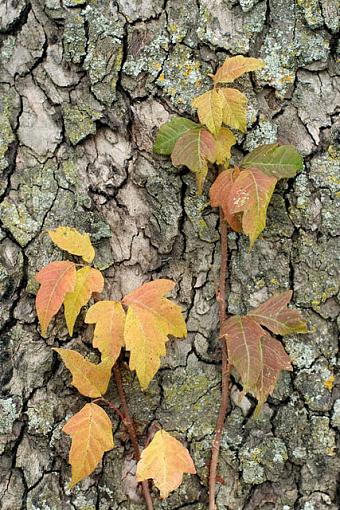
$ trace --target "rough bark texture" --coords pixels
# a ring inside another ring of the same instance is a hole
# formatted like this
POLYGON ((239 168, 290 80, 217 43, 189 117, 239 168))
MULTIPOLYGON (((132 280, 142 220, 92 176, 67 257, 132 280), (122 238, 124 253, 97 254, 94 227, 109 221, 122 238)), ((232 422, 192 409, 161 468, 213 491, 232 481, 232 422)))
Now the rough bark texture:
MULTIPOLYGON (((115 300, 151 277, 169 277, 177 281, 176 298, 186 310, 189 339, 171 342, 159 373, 145 394, 128 371, 123 374, 130 405, 143 440, 153 419, 187 443, 197 466, 197 476, 187 477, 181 488, 155 509, 207 509, 207 465, 220 392, 217 310, 215 299, 219 255, 218 214, 208 206, 207 191, 214 176, 210 175, 203 197, 196 197, 193 176, 151 153, 156 128, 174 112, 192 115, 190 100, 209 86, 207 76, 227 55, 240 53, 265 58, 268 66, 255 77, 244 77, 238 82, 250 99, 248 135, 240 137, 234 160, 257 144, 276 140, 294 143, 305 157, 305 169, 296 178, 280 185, 271 203, 267 228, 250 254, 244 236, 229 234, 230 279, 229 312, 242 313, 279 290, 293 288, 295 303, 309 320, 310 334, 283 339, 294 364, 294 373, 284 375, 257 422, 250 418, 255 403, 249 397, 239 401, 238 381, 233 375, 232 404, 223 435, 217 503, 219 510, 281 509, 332 510, 338 509, 337 482, 340 461, 336 454, 336 433, 340 426, 340 393, 334 382, 337 359, 337 322, 339 318, 337 249, 339 229, 339 158, 340 128, 335 116, 340 103, 336 64, 337 1, 331 0, 120 0, 4 0, 0 1, 0 170, 1 174, 0 285, 1 298, 0 507, 4 510, 79 510, 138 509, 140 501, 132 474, 135 467, 126 433, 117 424, 116 449, 107 454, 93 476, 69 492, 68 439, 61 431, 64 422, 86 402, 70 385, 70 376, 50 347, 69 346, 90 354, 91 329, 79 320, 73 340, 68 337, 62 316, 55 320, 46 341, 39 336, 34 305, 35 271, 61 255, 48 239, 46 229, 66 224, 89 232, 97 249, 96 266, 104 271, 107 281, 105 295, 115 300)), ((114 383, 109 394, 118 405, 114 383)))

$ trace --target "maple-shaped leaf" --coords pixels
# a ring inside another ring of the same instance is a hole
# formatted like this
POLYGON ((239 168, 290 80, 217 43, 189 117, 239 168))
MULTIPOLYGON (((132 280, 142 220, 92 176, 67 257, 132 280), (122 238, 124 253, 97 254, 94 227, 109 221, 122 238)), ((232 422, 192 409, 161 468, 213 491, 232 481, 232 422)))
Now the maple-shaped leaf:
POLYGON ((287 306, 292 297, 292 291, 289 290, 282 293, 275 295, 255 309, 249 312, 248 315, 267 328, 276 334, 285 335, 295 333, 307 333, 307 326, 305 321, 297 310, 289 309, 287 306))
POLYGON ((111 420, 103 409, 94 403, 87 403, 80 411, 70 418, 63 428, 63 432, 71 436, 72 440, 71 448, 69 454, 69 462, 72 467, 72 476, 70 488, 89 475, 93 472, 102 458, 105 452, 111 450, 114 446, 111 420))
POLYGON ((223 212, 224 218, 234 231, 240 232, 242 230, 241 215, 239 214, 232 214, 230 210, 230 200, 229 195, 233 184, 241 171, 237 168, 229 168, 220 173, 212 185, 209 192, 211 205, 213 207, 221 207, 223 212))
POLYGON ((95 364, 87 360, 76 351, 68 349, 54 348, 53 350, 60 355, 66 367, 68 368, 72 375, 72 379, 71 384, 76 387, 81 394, 92 398, 100 397, 105 394, 110 380, 112 364, 105 360, 99 364, 95 364))
POLYGON ((227 344, 228 354, 230 363, 236 368, 241 378, 243 387, 245 392, 252 390, 258 381, 262 366, 262 355, 260 347, 260 340, 266 333, 263 329, 253 318, 246 316, 234 316, 226 320, 223 325, 222 334, 227 344))
POLYGON ((217 90, 219 94, 222 99, 223 107, 223 123, 229 126, 239 130, 242 132, 246 132, 247 122, 246 124, 247 104, 247 100, 246 96, 237 89, 229 88, 222 88, 217 90))
POLYGON ((222 117, 223 103, 222 98, 219 93, 216 89, 213 89, 195 98, 192 102, 192 106, 198 110, 197 113, 201 124, 205 124, 207 126, 211 133, 217 134, 222 124, 222 117))
POLYGON ((108 358, 111 359, 113 365, 119 356, 121 349, 124 345, 124 336, 125 314, 124 310, 120 302, 110 301, 99 301, 90 307, 85 318, 85 322, 89 324, 96 324, 94 332, 93 342, 93 346, 99 349, 102 355, 102 359, 108 358))
POLYGON ((208 171, 208 161, 215 162, 216 158, 216 144, 213 135, 207 130, 203 128, 198 129, 193 129, 188 131, 179 138, 176 143, 172 152, 171 158, 174 166, 185 165, 193 172, 196 174, 198 193, 201 195, 205 178, 208 171))
POLYGON ((188 119, 181 117, 175 117, 161 126, 157 134, 154 146, 153 147, 154 152, 164 155, 170 155, 174 148, 175 144, 179 137, 183 135, 186 131, 194 129, 201 127, 194 122, 188 119))
POLYGON ((226 128, 221 128, 215 137, 216 147, 216 164, 225 164, 231 157, 231 148, 236 142, 236 138, 230 130, 226 128))
POLYGON ((263 68, 265 64, 263 60, 249 57, 245 57, 240 55, 229 58, 227 58, 221 67, 217 69, 216 73, 212 77, 215 83, 228 83, 232 82, 238 78, 246 72, 255 71, 263 68))
POLYGON ((36 308, 39 321, 41 328, 42 337, 46 335, 48 326, 53 316, 57 314, 63 302, 65 296, 68 292, 72 292, 76 283, 76 265, 69 261, 57 261, 49 264, 38 272, 35 277, 37 281, 41 284, 36 297, 36 308))
POLYGON ((228 198, 229 200, 228 206, 231 214, 243 212, 242 219, 242 229, 245 234, 249 236, 251 249, 257 237, 261 234, 266 224, 266 216, 267 208, 271 199, 277 180, 276 178, 265 174, 256 168, 242 171, 234 182, 228 198))
POLYGON ((187 334, 185 322, 179 306, 165 298, 164 295, 169 293, 175 286, 174 282, 164 279, 160 279, 145 284, 127 295, 123 300, 123 304, 128 306, 128 310, 125 323, 124 337, 126 349, 130 351, 130 360, 129 365, 131 370, 136 370, 138 378, 143 389, 147 388, 153 377, 160 367, 160 357, 166 354, 165 344, 168 339, 168 335, 183 337, 187 334))
POLYGON ((90 238, 88 234, 82 234, 75 229, 74 228, 61 226, 54 230, 48 231, 49 236, 56 245, 63 250, 67 251, 68 253, 82 257, 83 260, 89 263, 92 262, 95 256, 95 251, 91 243, 90 238))
POLYGON ((93 292, 102 292, 104 285, 104 280, 100 271, 90 267, 85 267, 78 270, 76 274, 76 283, 73 291, 66 294, 64 301, 64 314, 69 334, 72 336, 75 322, 79 314, 82 307, 87 304, 93 292))
POLYGON ((243 159, 240 166, 243 168, 257 168, 269 176, 273 176, 278 180, 284 178, 294 177, 298 171, 303 168, 303 158, 298 152, 296 148, 292 145, 266 144, 256 148, 243 159))
POLYGON ((159 430, 150 443, 143 451, 140 459, 137 465, 137 480, 141 482, 148 479, 153 479, 156 486, 160 491, 160 496, 162 499, 167 497, 171 491, 175 490, 181 484, 184 473, 196 474, 196 470, 188 450, 176 439, 164 430, 159 430))

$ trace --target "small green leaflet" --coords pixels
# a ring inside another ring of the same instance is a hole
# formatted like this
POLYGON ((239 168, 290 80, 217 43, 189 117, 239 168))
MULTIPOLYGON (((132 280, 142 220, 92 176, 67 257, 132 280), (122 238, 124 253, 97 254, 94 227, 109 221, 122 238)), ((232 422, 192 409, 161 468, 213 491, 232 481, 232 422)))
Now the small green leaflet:
POLYGON ((200 128, 200 126, 194 122, 188 119, 180 117, 176 117, 161 126, 157 134, 154 146, 153 147, 154 152, 163 155, 170 155, 173 150, 177 140, 186 132, 189 130, 200 128))
POLYGON ((294 177, 298 171, 303 168, 303 161, 302 157, 298 152, 296 148, 292 145, 266 144, 268 145, 263 145, 250 152, 241 162, 241 168, 256 168, 268 175, 278 179, 294 177))

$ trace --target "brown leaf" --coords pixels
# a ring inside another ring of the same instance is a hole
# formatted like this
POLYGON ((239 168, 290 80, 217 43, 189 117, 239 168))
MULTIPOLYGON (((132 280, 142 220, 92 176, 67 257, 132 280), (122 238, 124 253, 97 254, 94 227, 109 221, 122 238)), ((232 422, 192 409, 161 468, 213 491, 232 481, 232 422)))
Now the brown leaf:
POLYGON ((234 231, 240 232, 242 230, 241 215, 239 214, 232 214, 229 207, 230 201, 229 195, 233 184, 241 171, 237 168, 229 168, 220 173, 212 185, 209 192, 211 205, 213 207, 222 207, 224 218, 234 231))

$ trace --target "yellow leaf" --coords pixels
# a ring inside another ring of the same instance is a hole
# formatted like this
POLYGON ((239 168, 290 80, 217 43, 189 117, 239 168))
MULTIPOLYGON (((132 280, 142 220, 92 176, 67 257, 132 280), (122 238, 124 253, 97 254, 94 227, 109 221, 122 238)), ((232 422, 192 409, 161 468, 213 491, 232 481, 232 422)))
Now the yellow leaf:
POLYGON ((227 58, 223 64, 216 72, 212 77, 215 83, 228 83, 232 82, 243 74, 247 72, 254 71, 263 68, 265 64, 263 60, 254 58, 245 57, 240 55, 229 58, 227 58))
POLYGON ((112 431, 112 425, 110 419, 103 409, 94 403, 88 403, 80 411, 70 418, 63 428, 64 432, 72 437, 72 442, 69 457, 69 462, 72 467, 72 479, 70 484, 70 488, 93 472, 103 457, 104 452, 111 450, 114 446, 112 431))
POLYGON ((184 337, 187 333, 184 319, 181 313, 181 308, 164 297, 164 294, 169 293, 175 285, 171 280, 159 279, 145 284, 129 294, 123 300, 123 304, 129 306, 126 318, 124 334, 126 349, 130 351, 130 369, 135 370, 143 390, 147 387, 160 366, 160 357, 166 353, 165 345, 169 335, 184 337))
POLYGON ((195 474, 196 472, 192 459, 187 449, 176 439, 164 430, 160 430, 155 435, 150 444, 145 448, 137 465, 137 481, 143 481, 149 479, 153 479, 156 486, 160 491, 160 497, 165 498, 182 483, 183 473, 188 473, 195 474))
POLYGON ((229 88, 218 89, 218 91, 222 101, 223 107, 223 123, 242 132, 246 132, 246 126, 247 100, 246 96, 237 89, 229 88))
POLYGON ((223 164, 231 158, 231 148, 236 142, 236 138, 230 130, 226 128, 221 128, 218 133, 215 137, 216 143, 216 164, 223 164))
POLYGON ((64 301, 64 313, 67 326, 70 336, 73 336, 73 330, 76 319, 82 307, 87 304, 93 292, 100 292, 103 290, 104 280, 101 272, 96 269, 89 267, 84 267, 77 271, 76 276, 76 284, 74 290, 71 292, 66 294, 64 301))
POLYGON ((94 347, 99 349, 102 355, 102 359, 109 358, 112 362, 112 366, 117 359, 124 344, 124 335, 125 313, 121 303, 112 301, 99 301, 89 308, 84 321, 89 324, 96 324, 94 332, 93 345, 94 347))
POLYGON ((73 378, 72 379, 71 384, 76 387, 81 394, 93 398, 100 397, 105 394, 108 386, 111 375, 111 371, 112 365, 106 361, 104 361, 97 365, 87 360, 77 352, 72 350, 66 349, 54 348, 53 350, 60 355, 64 363, 71 373, 73 378))
POLYGON ((199 96, 192 101, 192 106, 198 109, 198 116, 201 123, 206 125, 210 131, 215 134, 218 133, 222 123, 222 116, 223 102, 221 97, 217 90, 213 89, 199 96))
POLYGON ((95 251, 91 243, 90 238, 88 234, 82 234, 75 229, 70 227, 59 227, 55 230, 48 231, 48 233, 53 242, 60 248, 74 255, 81 256, 85 262, 91 263, 95 256, 95 251))

